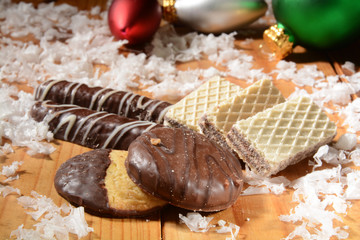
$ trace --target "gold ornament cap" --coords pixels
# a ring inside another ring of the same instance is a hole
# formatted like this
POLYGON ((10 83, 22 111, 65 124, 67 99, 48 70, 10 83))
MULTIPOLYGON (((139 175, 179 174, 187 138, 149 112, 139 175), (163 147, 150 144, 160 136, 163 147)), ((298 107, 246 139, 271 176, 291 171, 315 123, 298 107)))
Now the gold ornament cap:
POLYGON ((263 36, 263 38, 266 44, 270 49, 278 58, 282 59, 292 53, 294 43, 290 41, 289 40, 289 35, 286 34, 284 28, 279 28, 277 24, 275 24, 268 29, 264 31, 263 36))
POLYGON ((175 7, 175 4, 176 0, 158 0, 159 4, 162 6, 163 10, 163 17, 167 22, 172 23, 176 21, 178 19, 175 7))

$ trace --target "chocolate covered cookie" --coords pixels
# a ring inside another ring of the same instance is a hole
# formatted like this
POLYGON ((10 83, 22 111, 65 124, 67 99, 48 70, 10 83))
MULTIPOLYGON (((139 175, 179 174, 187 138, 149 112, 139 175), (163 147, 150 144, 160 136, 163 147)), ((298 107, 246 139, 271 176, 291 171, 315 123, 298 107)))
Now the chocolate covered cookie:
POLYGON ((147 192, 168 202, 173 205, 187 209, 199 211, 216 211, 225 209, 231 206, 236 200, 241 192, 243 184, 242 175, 242 169, 239 161, 230 151, 224 148, 200 134, 193 131, 182 128, 168 128, 164 127, 150 130, 139 137, 129 146, 129 152, 125 164, 129 177, 140 187, 147 192))
POLYGON ((77 206, 83 206, 87 212, 95 215, 113 217, 121 217, 140 216, 150 214, 165 205, 165 202, 144 192, 131 181, 126 172, 124 162, 127 155, 127 151, 96 149, 76 156, 61 165, 57 172, 54 180, 55 188, 59 194, 71 203, 77 206))

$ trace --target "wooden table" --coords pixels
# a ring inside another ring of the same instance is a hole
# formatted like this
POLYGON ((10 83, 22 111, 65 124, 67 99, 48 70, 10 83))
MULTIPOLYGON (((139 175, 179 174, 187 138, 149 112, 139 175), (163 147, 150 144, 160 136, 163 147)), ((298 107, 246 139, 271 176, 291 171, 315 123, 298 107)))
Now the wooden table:
MULTIPOLYGON (((288 189, 285 193, 278 195, 269 194, 263 195, 240 196, 235 205, 228 209, 217 213, 209 214, 214 218, 214 222, 221 219, 236 224, 241 227, 238 239, 280 239, 285 237, 294 230, 294 225, 279 220, 279 215, 287 215, 296 204, 292 202, 292 190, 288 189)), ((184 210, 170 206, 148 219, 129 219, 101 218, 86 214, 86 219, 89 225, 94 228, 94 232, 83 239, 130 239, 134 240, 143 239, 153 240, 158 239, 170 240, 185 239, 225 239, 230 234, 219 234, 213 231, 205 233, 193 233, 183 224, 179 224, 179 213, 186 214, 184 210)), ((53 185, 53 179, 57 169, 64 162, 74 156, 90 150, 84 147, 67 142, 57 140, 52 143, 56 148, 55 152, 48 156, 42 155, 28 156, 25 148, 15 148, 15 152, 0 158, 1 166, 9 165, 14 161, 25 161, 21 167, 20 178, 10 184, 12 186, 20 189, 22 194, 26 196, 33 190, 52 199, 59 206, 66 201, 58 195, 53 185)), ((358 71, 360 67, 360 50, 359 45, 352 45, 345 49, 329 52, 319 52, 307 50, 301 47, 295 48, 295 52, 285 60, 297 62, 298 67, 310 64, 316 64, 318 68, 328 76, 336 74, 340 75, 344 73, 341 67, 345 60, 354 62, 358 71)), ((10 237, 10 232, 16 229, 19 225, 24 224, 24 228, 31 228, 35 222, 17 202, 17 195, 10 195, 4 198, 0 196, 0 239, 6 239, 10 237)), ((237 47, 245 49, 246 53, 254 56, 254 68, 263 68, 265 72, 270 73, 275 67, 277 60, 269 61, 268 57, 262 51, 263 43, 261 37, 263 29, 253 29, 251 34, 244 36, 240 34, 236 42, 237 47), (244 47, 244 40, 251 37, 255 40, 244 47)), ((348 209, 348 214, 343 217, 345 225, 349 226, 350 239, 360 239, 360 201, 352 201, 352 207, 348 209)), ((278 174, 292 180, 305 175, 312 169, 308 165, 308 161, 304 160, 300 163, 290 167, 278 174)), ((281 91, 286 98, 294 91, 294 86, 291 82, 283 80, 274 80, 275 84, 281 91)), ((206 60, 201 60, 194 62, 179 64, 179 69, 192 68, 208 68, 212 63, 206 60)), ((339 122, 337 138, 346 131, 341 125, 341 120, 335 114, 332 119, 339 122)), ((249 83, 230 77, 227 79, 246 87, 249 83)), ((93 5, 94 1, 90 1, 81 8, 88 8, 93 5)), ((19 87, 29 92, 34 90, 25 85, 19 87)), ((105 6, 105 1, 101 1, 102 6, 105 6)), ((77 1, 66 1, 71 3, 77 1)))

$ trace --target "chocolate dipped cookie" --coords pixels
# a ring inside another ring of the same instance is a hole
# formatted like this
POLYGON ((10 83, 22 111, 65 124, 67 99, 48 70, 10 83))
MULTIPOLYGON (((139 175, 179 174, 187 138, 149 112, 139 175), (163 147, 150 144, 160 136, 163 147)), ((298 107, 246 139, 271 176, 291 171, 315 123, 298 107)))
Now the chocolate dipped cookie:
POLYGON ((30 111, 30 115, 37 121, 41 121, 45 120, 49 126, 49 130, 54 133, 54 138, 67 141, 91 148, 108 148, 122 150, 127 150, 130 143, 143 133, 153 128, 160 127, 163 125, 150 122, 131 119, 107 112, 99 112, 95 111, 75 105, 65 104, 58 104, 47 101, 42 102, 36 102, 30 111))
POLYGON ((128 156, 125 163, 129 177, 140 187, 147 192, 176 206, 187 209, 206 212, 223 210, 231 206, 237 199, 242 189, 243 184, 242 173, 242 169, 239 161, 230 151, 222 147, 213 141, 194 131, 183 128, 168 128, 164 127, 150 130, 139 137, 129 146, 128 152, 128 156))
POLYGON ((150 214, 162 207, 167 203, 144 192, 131 181, 125 169, 124 162, 127 155, 127 151, 100 149, 96 149, 76 156, 63 163, 58 170, 55 176, 54 183, 57 192, 68 201, 76 206, 83 206, 87 212, 96 215, 110 217, 122 217, 141 216, 150 214))
POLYGON ((163 123, 164 116, 171 105, 170 103, 164 101, 153 99, 126 91, 120 91, 108 88, 94 87, 90 87, 85 84, 67 81, 65 80, 49 80, 40 84, 35 91, 35 100, 41 100, 39 101, 49 100, 61 104, 72 104, 98 111, 105 111, 129 118, 145 121, 149 121, 157 123, 163 123))

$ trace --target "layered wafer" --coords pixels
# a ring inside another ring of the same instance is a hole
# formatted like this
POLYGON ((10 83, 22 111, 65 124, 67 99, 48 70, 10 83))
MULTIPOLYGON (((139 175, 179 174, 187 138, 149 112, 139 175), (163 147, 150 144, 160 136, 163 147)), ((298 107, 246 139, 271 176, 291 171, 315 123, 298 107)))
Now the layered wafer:
POLYGON ((143 133, 153 128, 160 127, 164 125, 146 121, 141 121, 120 116, 112 113, 96 111, 70 104, 58 104, 48 101, 39 101, 35 103, 30 112, 32 118, 38 121, 46 121, 51 132, 53 132, 55 138, 58 139, 67 141, 91 148, 107 148, 123 150, 127 150, 130 143, 143 133))
POLYGON ((277 104, 284 102, 285 99, 277 88, 273 85, 271 80, 265 79, 257 82, 251 85, 231 98, 226 100, 218 105, 213 107, 204 113, 204 115, 200 118, 199 123, 202 133, 224 147, 230 148, 226 142, 226 134, 230 131, 233 124, 240 120, 245 119, 277 104))
POLYGON ((165 125, 175 127, 185 127, 196 131, 200 131, 200 127, 198 125, 198 121, 205 111, 232 97, 240 91, 241 91, 241 87, 226 80, 217 76, 210 79, 194 91, 169 108, 168 112, 165 115, 165 125))
POLYGON ((330 142, 336 136, 336 126, 318 106, 310 99, 306 97, 298 97, 274 106, 246 119, 236 122, 231 129, 227 136, 228 143, 249 166, 253 171, 264 176, 268 176, 277 173, 289 165, 294 164, 312 154, 321 146, 330 142))
POLYGON ((153 99, 130 92, 114 90, 109 88, 94 87, 90 87, 85 84, 67 81, 65 80, 49 80, 40 84, 35 91, 35 100, 39 100, 41 101, 48 100, 60 104, 72 104, 98 111, 104 111, 117 114, 121 116, 138 120, 155 122, 156 123, 163 123, 164 116, 171 104, 167 102, 153 99))

